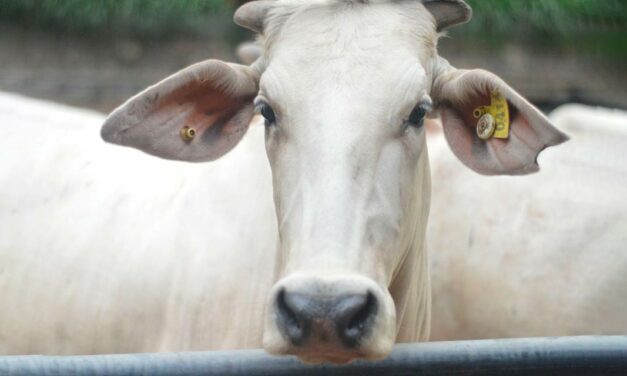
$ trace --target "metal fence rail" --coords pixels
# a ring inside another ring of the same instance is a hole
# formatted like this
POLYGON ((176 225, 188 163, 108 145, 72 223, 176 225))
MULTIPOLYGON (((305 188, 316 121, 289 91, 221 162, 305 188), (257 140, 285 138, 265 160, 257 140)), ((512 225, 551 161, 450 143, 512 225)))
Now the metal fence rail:
POLYGON ((317 375, 329 376, 344 375, 429 375, 483 375, 566 375, 570 376, 585 375, 627 375, 627 336, 572 337, 444 342, 398 345, 389 358, 379 362, 359 362, 346 366, 308 366, 291 357, 272 357, 259 350, 223 352, 206 352, 171 354, 149 354, 55 357, 43 356, 18 356, 0 357, 0 375, 46 375, 50 376, 117 375, 223 375, 296 375, 300 376, 317 375))

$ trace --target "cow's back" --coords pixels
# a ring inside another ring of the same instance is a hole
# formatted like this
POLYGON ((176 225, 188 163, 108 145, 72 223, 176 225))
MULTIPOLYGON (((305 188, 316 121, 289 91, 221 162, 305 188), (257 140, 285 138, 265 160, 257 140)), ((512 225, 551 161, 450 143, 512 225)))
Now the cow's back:
POLYGON ((567 106, 553 112, 552 119, 572 137, 565 145, 544 152, 539 159, 541 170, 538 174, 520 177, 485 177, 472 173, 453 157, 440 135, 432 138, 433 198, 429 232, 429 248, 432 260, 434 309, 433 318, 433 340, 447 339, 627 333, 627 184, 627 116, 625 112, 596 109, 579 106, 567 106))
POLYGON ((226 157, 214 163, 196 165, 164 161, 127 149, 107 145, 99 139, 99 128, 104 119, 101 115, 0 93, 0 354, 41 353, 71 354, 256 347, 260 346, 263 299, 272 281, 277 230, 273 204, 270 171, 263 151, 263 127, 253 127, 242 143, 226 157))

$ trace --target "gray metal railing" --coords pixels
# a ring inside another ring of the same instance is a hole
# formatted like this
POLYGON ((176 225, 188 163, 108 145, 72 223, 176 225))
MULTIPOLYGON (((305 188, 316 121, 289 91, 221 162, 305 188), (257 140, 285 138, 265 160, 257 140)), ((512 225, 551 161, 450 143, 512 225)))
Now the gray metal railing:
POLYGON ((388 359, 377 362, 358 362, 345 366, 308 366, 291 357, 275 357, 267 355, 261 350, 159 354, 112 355, 55 357, 47 356, 16 356, 0 357, 0 375, 44 375, 48 376, 117 375, 224 375, 246 375, 250 376, 267 375, 329 376, 344 375, 388 375, 392 376, 409 375, 465 375, 565 375, 569 376, 588 375, 614 375, 627 376, 627 336, 587 336, 581 337, 542 338, 446 342, 397 345, 388 359))

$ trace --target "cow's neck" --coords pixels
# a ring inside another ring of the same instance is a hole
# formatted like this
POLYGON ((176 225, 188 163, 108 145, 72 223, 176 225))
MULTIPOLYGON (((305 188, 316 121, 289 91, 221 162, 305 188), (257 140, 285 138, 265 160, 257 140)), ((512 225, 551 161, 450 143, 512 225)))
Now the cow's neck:
POLYGON ((428 260, 428 256, 424 246, 426 229, 430 204, 431 183, 428 154, 425 145, 425 149, 418 163, 416 189, 411 206, 412 211, 405 235, 408 240, 405 246, 407 250, 405 257, 390 286, 390 292, 396 304, 397 322, 397 342, 408 342, 425 341, 429 339, 430 329, 431 303, 431 292, 428 260))

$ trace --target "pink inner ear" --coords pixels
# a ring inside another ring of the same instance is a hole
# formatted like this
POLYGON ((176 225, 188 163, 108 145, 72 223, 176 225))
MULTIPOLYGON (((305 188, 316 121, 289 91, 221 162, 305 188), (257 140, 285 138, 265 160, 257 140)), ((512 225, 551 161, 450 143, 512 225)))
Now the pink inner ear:
POLYGON ((137 148, 149 154, 168 159, 195 162, 211 161, 221 157, 233 148, 243 137, 254 114, 253 99, 258 90, 256 73, 248 67, 229 64, 213 60, 209 60, 189 67, 171 76, 140 93, 115 110, 106 120, 101 132, 103 139, 109 142, 137 148), (190 136, 181 132, 191 128, 195 133, 190 136))
POLYGON ((189 143, 200 142, 210 142, 213 148, 221 150, 234 142, 238 142, 246 131, 247 127, 242 127, 236 116, 239 111, 249 103, 252 103, 252 98, 238 98, 230 97, 219 93, 216 88, 206 87, 184 87, 171 94, 167 100, 159 104, 156 112, 179 114, 184 113, 188 114, 180 125, 181 128, 187 126, 195 129, 199 134, 189 143))
POLYGON ((455 154, 465 165, 478 172, 485 175, 508 174, 525 174, 534 172, 539 169, 536 161, 538 153, 545 148, 545 144, 531 126, 528 118, 509 101, 510 115, 510 134, 509 139, 499 139, 493 138, 487 141, 481 140, 476 133, 477 120, 473 115, 473 110, 477 107, 490 104, 490 99, 487 93, 477 93, 465 102, 451 103, 444 104, 441 113, 445 136, 451 148, 455 154))
POLYGON ((138 143, 151 143, 142 149, 146 151, 158 150, 158 156, 174 159, 193 161, 209 161, 219 158, 233 148, 242 138, 246 133, 250 119, 253 115, 252 98, 233 98, 218 92, 213 88, 204 86, 184 87, 166 96, 161 101, 157 100, 152 109, 149 109, 142 122, 142 126, 133 128, 129 132, 143 133, 139 137, 138 143), (196 136, 191 140, 185 141, 179 133, 185 127, 193 128, 196 132, 196 136))
POLYGON ((131 106, 121 121, 135 116, 140 122, 124 129, 124 136, 127 143, 148 153, 164 158, 197 162, 215 160, 230 151, 243 137, 253 116, 254 109, 252 104, 253 94, 246 96, 227 95, 210 83, 194 81, 169 92, 155 88, 153 93, 136 99, 138 102, 131 106), (183 139, 181 131, 185 127, 193 128, 196 132, 195 138, 188 140, 183 139))

